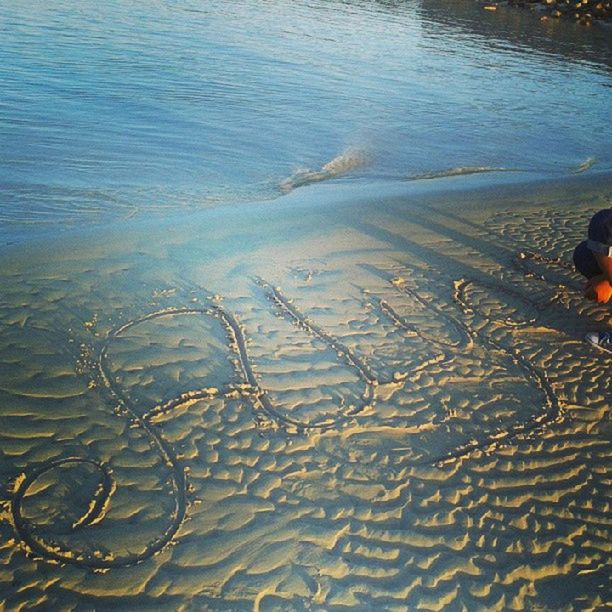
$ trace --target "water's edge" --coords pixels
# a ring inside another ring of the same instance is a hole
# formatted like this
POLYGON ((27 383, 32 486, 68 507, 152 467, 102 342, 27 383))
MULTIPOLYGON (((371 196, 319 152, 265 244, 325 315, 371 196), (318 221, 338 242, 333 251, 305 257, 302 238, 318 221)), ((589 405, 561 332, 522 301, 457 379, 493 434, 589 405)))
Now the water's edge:
POLYGON ((357 215, 366 216, 374 212, 372 208, 385 208, 386 204, 400 202, 407 215, 410 211, 432 206, 442 210, 477 210, 490 207, 492 202, 497 207, 511 209, 516 203, 526 208, 537 207, 553 200, 567 205, 592 199, 606 206, 612 202, 612 172, 604 171, 558 177, 546 177, 523 173, 497 174, 493 182, 489 174, 475 174, 416 181, 363 181, 314 183, 270 201, 259 201, 220 206, 193 212, 176 212, 165 217, 121 220, 101 226, 88 225, 75 228, 53 229, 31 233, 15 234, 13 230, 0 234, 0 257, 14 259, 44 254, 48 250, 81 248, 89 244, 102 244, 108 241, 123 240, 148 234, 163 236, 166 231, 180 232, 184 229, 202 228, 203 236, 220 228, 227 232, 234 224, 256 232, 273 222, 292 221, 296 216, 324 218, 339 218, 357 215))

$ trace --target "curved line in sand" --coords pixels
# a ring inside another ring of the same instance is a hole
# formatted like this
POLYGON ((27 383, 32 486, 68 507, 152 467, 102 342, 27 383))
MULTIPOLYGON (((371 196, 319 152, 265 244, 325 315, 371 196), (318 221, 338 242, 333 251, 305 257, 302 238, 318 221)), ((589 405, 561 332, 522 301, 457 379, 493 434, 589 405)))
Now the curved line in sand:
MULTIPOLYGON (((535 367, 518 351, 504 346, 492 337, 481 332, 475 332, 480 339, 485 348, 492 349, 506 354, 511 360, 523 373, 526 380, 540 390, 543 395, 543 413, 523 422, 514 425, 508 429, 495 432, 481 440, 477 440, 461 446, 452 451, 446 456, 436 459, 434 463, 439 466, 467 457, 478 451, 485 453, 490 452, 502 444, 507 444, 522 435, 532 434, 552 423, 557 422, 563 417, 563 407, 546 374, 535 367)), ((478 309, 473 305, 469 304, 465 294, 465 289, 468 284, 475 284, 473 280, 456 282, 453 298, 467 316, 478 309)), ((508 287, 495 287, 507 294, 512 295, 529 304, 536 310, 541 310, 542 304, 535 303, 508 287)))
POLYGON ((358 414, 374 403, 375 399, 375 389, 380 384, 386 384, 386 381, 379 381, 376 375, 369 366, 348 347, 323 329, 311 321, 292 304, 279 290, 263 279, 256 277, 255 282, 262 288, 267 299, 286 317, 297 327, 322 341, 337 355, 343 358, 346 364, 353 369, 366 385, 366 391, 363 397, 363 403, 359 406, 341 414, 332 421, 320 425, 314 424, 299 424, 301 428, 305 430, 313 428, 321 429, 329 429, 338 424, 341 420, 358 414))
MULTIPOLYGON (((398 313, 383 300, 378 301, 382 310, 397 326, 412 333, 416 333, 426 341, 434 344, 443 349, 468 350, 478 339, 487 348, 506 354, 523 373, 526 380, 540 390, 544 397, 544 414, 535 416, 530 420, 514 425, 510 429, 495 431, 485 438, 460 446, 441 457, 432 459, 432 463, 440 467, 471 455, 477 451, 485 453, 490 452, 502 444, 506 444, 518 436, 532 433, 559 419, 562 415, 562 408, 554 390, 545 373, 539 371, 521 354, 472 329, 465 323, 425 299, 417 292, 406 287, 396 287, 400 292, 408 294, 429 310, 433 310, 439 316, 443 318, 458 331, 461 340, 455 343, 433 338, 428 334, 424 334, 398 313)), ((344 357, 345 361, 356 370, 373 394, 375 388, 379 383, 371 369, 348 348, 324 330, 311 321, 302 313, 276 288, 261 278, 255 280, 264 290, 267 298, 295 325, 321 340, 338 354, 344 357)), ((463 284, 456 284, 454 299, 467 315, 474 310, 464 295, 465 286, 475 281, 464 281, 463 284)), ((491 287, 499 290, 536 310, 543 308, 546 304, 537 304, 509 288, 491 285, 491 287)), ((523 326, 523 323, 501 321, 510 327, 523 326)), ((525 324, 529 324, 533 322, 530 318, 525 324)))
POLYGON ((509 317, 502 318, 490 317, 485 317, 490 321, 495 321, 507 327, 518 328, 532 325, 538 320, 540 311, 545 307, 544 303, 535 302, 529 298, 510 288, 493 282, 479 281, 464 279, 455 282, 455 289, 454 300, 458 303, 465 314, 472 314, 479 308, 471 304, 467 294, 469 287, 479 287, 484 289, 488 292, 496 292, 503 295, 507 298, 516 300, 526 309, 531 311, 530 316, 525 316, 523 320, 515 320, 509 317))
MULTIPOLYGON (((538 370, 519 352, 506 347, 480 332, 474 330, 468 325, 422 297, 419 293, 407 287, 392 283, 399 292, 408 294, 425 307, 444 319, 460 333, 463 341, 456 343, 449 343, 422 333, 417 326, 412 324, 398 313, 384 300, 378 301, 381 309, 395 325, 420 337, 425 341, 435 345, 442 350, 449 348, 464 350, 471 348, 478 338, 486 348, 505 353, 522 372, 527 381, 540 389, 544 397, 544 414, 535 416, 528 421, 514 425, 510 430, 500 430, 492 433, 484 439, 474 441, 456 448, 444 456, 433 460, 434 465, 441 466, 467 457, 478 451, 485 453, 511 441, 520 435, 530 434, 561 418, 563 414, 562 406, 546 374, 538 370)), ((486 284, 470 280, 455 282, 454 300, 466 315, 472 314, 478 308, 470 303, 465 291, 468 285, 478 285, 499 291, 515 299, 538 312, 546 307, 548 303, 537 303, 511 289, 500 285, 486 284)), ((563 266, 563 262, 531 254, 521 254, 517 256, 519 260, 530 258, 545 263, 555 263, 563 266)), ((537 315, 521 323, 505 319, 500 322, 508 327, 521 327, 532 323, 537 319, 537 315)))
POLYGON ((76 456, 72 456, 48 462, 26 475, 18 484, 11 501, 11 515, 16 532, 29 551, 36 555, 62 563, 71 563, 78 566, 90 568, 113 567, 112 562, 104 560, 89 560, 75 555, 69 551, 62 552, 57 545, 52 547, 36 537, 22 513, 22 502, 29 489, 39 478, 52 469, 70 464, 85 464, 93 466, 101 473, 101 482, 86 513, 73 523, 72 529, 75 530, 87 525, 95 524, 104 518, 109 504, 116 487, 109 468, 104 464, 95 460, 76 456), (104 565, 96 564, 96 561, 104 565))
POLYGON ((344 357, 348 364, 356 370, 361 378, 369 385, 374 385, 378 383, 375 375, 367 364, 366 364, 347 347, 341 343, 335 338, 311 321, 304 315, 277 289, 262 279, 259 279, 259 283, 266 292, 266 296, 275 304, 280 311, 287 315, 296 326, 303 329, 321 340, 333 350, 344 357))
POLYGON ((449 323, 458 333, 461 338, 460 342, 448 342, 443 339, 434 337, 429 334, 422 331, 417 326, 412 324, 402 316, 384 300, 379 300, 379 305, 382 311, 399 327, 407 331, 412 332, 419 336, 424 341, 434 345, 443 351, 450 348, 452 349, 467 350, 473 346, 475 337, 474 333, 460 321, 431 302, 425 299, 416 291, 406 286, 398 287, 394 285, 399 292, 407 294, 414 299, 426 309, 434 312, 449 323))
MULTIPOLYGON (((91 465, 102 472, 102 482, 90 504, 88 511, 73 524, 72 529, 82 528, 100 522, 106 514, 116 486, 109 469, 102 463, 93 459, 78 457, 69 457, 46 463, 33 470, 20 481, 11 501, 11 510, 15 531, 28 551, 48 560, 75 565, 79 567, 102 570, 136 565, 164 549, 171 541, 185 519, 187 504, 185 474, 172 448, 150 423, 153 418, 171 411, 188 402, 217 397, 241 397, 267 413, 271 418, 302 431, 310 429, 324 430, 333 427, 337 421, 321 423, 304 423, 291 418, 276 410, 267 394, 257 381, 248 355, 245 336, 237 320, 227 311, 216 305, 208 308, 174 308, 157 311, 127 322, 109 333, 99 353, 97 368, 103 384, 114 398, 135 423, 148 435, 171 474, 171 484, 174 508, 167 528, 140 553, 128 556, 106 558, 95 555, 87 555, 69 550, 63 550, 56 544, 51 545, 35 535, 34 530, 22 514, 22 502, 28 490, 37 479, 51 469, 71 463, 83 463, 91 465), (112 342, 133 327, 147 321, 176 315, 201 315, 215 317, 221 321, 227 333, 229 349, 237 355, 244 384, 240 384, 238 388, 220 392, 215 387, 186 392, 167 402, 158 405, 141 415, 135 410, 128 396, 114 380, 110 368, 109 349, 112 342)), ((333 346, 339 352, 343 354, 368 382, 368 391, 365 398, 367 406, 373 399, 373 387, 376 383, 374 376, 368 368, 344 346, 336 342, 333 346)), ((333 338, 317 328, 317 335, 329 343, 334 343, 333 338)), ((354 410, 350 414, 360 411, 354 410)))

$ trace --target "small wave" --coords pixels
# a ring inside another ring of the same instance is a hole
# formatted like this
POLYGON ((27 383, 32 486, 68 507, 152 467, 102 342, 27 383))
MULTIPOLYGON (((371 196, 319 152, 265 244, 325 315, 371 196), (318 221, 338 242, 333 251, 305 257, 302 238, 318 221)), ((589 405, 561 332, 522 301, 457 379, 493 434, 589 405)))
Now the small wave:
POLYGON ((322 166, 321 170, 315 170, 307 169, 298 171, 280 183, 280 188, 283 193, 288 193, 297 188, 302 186, 335 178, 348 173, 367 164, 368 160, 368 156, 364 151, 355 149, 348 149, 322 166))
POLYGON ((572 174, 577 174, 582 173, 590 169, 597 161, 595 157, 588 157, 581 163, 572 169, 572 174))
POLYGON ((458 176, 482 173, 499 172, 511 172, 515 170, 506 168, 482 166, 467 166, 463 167, 457 167, 426 173, 409 176, 410 180, 423 180, 458 176))

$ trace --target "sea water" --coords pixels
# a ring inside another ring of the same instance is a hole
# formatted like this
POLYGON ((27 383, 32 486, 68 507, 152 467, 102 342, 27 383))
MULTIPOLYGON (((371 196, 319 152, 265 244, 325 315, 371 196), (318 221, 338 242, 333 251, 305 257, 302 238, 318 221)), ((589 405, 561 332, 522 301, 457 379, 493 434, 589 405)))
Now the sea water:
POLYGON ((493 14, 471 0, 244 0, 236 3, 222 0, 70 2, 60 0, 38 3, 19 1, 0 3, 0 233, 27 237, 48 230, 171 214, 240 202, 272 199, 319 181, 405 181, 490 172, 492 182, 503 172, 521 171, 547 176, 612 169, 610 117, 612 50, 612 31, 603 26, 585 27, 566 20, 541 21, 530 11, 502 7, 493 14))

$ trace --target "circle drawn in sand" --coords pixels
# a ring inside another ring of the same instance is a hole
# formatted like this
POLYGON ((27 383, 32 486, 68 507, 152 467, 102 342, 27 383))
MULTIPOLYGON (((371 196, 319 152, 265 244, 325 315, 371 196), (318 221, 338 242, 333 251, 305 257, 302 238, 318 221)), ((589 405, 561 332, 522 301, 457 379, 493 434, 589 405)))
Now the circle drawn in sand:
POLYGON ((29 481, 23 483, 19 509, 21 518, 30 525, 30 529, 50 533, 64 533, 95 522, 101 518, 103 509, 110 499, 113 488, 113 482, 107 468, 100 464, 88 460, 73 458, 53 462, 29 477, 29 481))
POLYGON ((94 460, 78 457, 69 457, 46 463, 18 481, 11 505, 13 523, 18 534, 25 545, 34 554, 60 562, 70 561, 89 567, 97 567, 70 550, 68 539, 79 529, 97 523, 103 519, 115 489, 115 484, 110 471, 106 466, 94 460))

